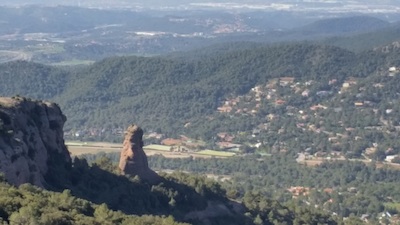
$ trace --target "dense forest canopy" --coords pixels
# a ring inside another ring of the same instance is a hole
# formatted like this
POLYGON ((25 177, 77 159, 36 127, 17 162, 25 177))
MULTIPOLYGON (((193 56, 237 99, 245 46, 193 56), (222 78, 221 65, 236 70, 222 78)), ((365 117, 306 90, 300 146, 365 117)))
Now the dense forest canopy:
MULTIPOLYGON (((225 159, 217 158, 208 159, 196 158, 166 158, 160 155, 150 156, 149 163, 151 167, 160 171, 183 171, 187 173, 200 175, 207 174, 217 179, 226 190, 227 195, 231 198, 250 203, 254 194, 268 198, 287 206, 304 206, 312 204, 319 205, 317 207, 346 218, 355 216, 359 218, 364 214, 368 214, 373 222, 383 212, 398 213, 397 203, 400 202, 400 190, 398 186, 400 175, 400 171, 389 168, 382 168, 373 163, 367 165, 361 162, 347 161, 339 162, 327 161, 318 166, 310 167, 298 164, 290 155, 283 154, 265 157, 255 156, 234 157, 225 159), (300 195, 292 191, 297 189, 301 190, 300 195)), ((106 156, 117 163, 120 155, 116 153, 100 153, 93 155, 89 154, 81 156, 90 162, 94 162, 106 156)))
MULTIPOLYGON (((75 132, 80 133, 79 138, 85 140, 105 140, 119 142, 121 138, 117 131, 122 129, 130 123, 144 124, 148 132, 155 131, 167 137, 177 137, 182 134, 210 142, 210 148, 218 132, 232 132, 242 144, 249 141, 245 134, 251 135, 256 127, 268 126, 267 133, 257 138, 259 143, 264 143, 264 151, 270 152, 277 148, 276 143, 281 142, 292 148, 298 146, 298 139, 302 140, 302 150, 311 147, 314 153, 321 149, 332 149, 332 145, 325 141, 336 134, 344 134, 348 128, 361 128, 350 134, 352 139, 357 136, 366 137, 350 147, 346 146, 347 141, 341 143, 336 149, 346 152, 350 151, 353 156, 360 157, 360 151, 377 141, 388 143, 381 147, 397 148, 395 144, 389 144, 394 135, 385 135, 363 130, 365 126, 373 127, 380 126, 381 120, 374 112, 381 114, 392 126, 396 126, 396 117, 384 113, 394 99, 383 97, 388 95, 395 96, 397 76, 388 77, 388 69, 400 63, 396 56, 399 51, 395 44, 373 50, 356 53, 336 47, 303 43, 293 44, 259 45, 239 43, 168 56, 143 57, 129 56, 108 58, 89 66, 71 67, 55 67, 21 61, 0 64, 1 94, 7 96, 21 95, 34 98, 47 99, 59 103, 68 118, 66 129, 68 138, 75 138, 75 132), (238 96, 242 98, 235 111, 257 107, 254 115, 226 113, 219 113, 217 109, 238 96), (300 112, 313 115, 313 111, 307 108, 317 104, 336 109, 322 111, 304 121, 291 115, 300 112), (269 84, 283 78, 294 78, 294 83, 289 86, 278 85, 270 88, 269 84), (300 124, 320 127, 325 133, 298 131, 300 124), (368 108, 354 108, 354 103, 360 100, 374 103, 368 108), (256 86, 262 87, 263 99, 259 100, 251 93, 256 86), (350 81, 357 84, 341 95, 342 86, 350 81), (269 115, 282 115, 273 121, 268 121, 269 115), (285 133, 277 135, 282 125, 287 128, 285 133), (371 82, 375 85, 373 89, 367 87, 371 82), (93 131, 97 131, 97 136, 89 136, 93 131), (283 106, 275 105, 279 101, 284 102, 283 106), (364 141, 372 135, 370 143, 364 141), (342 124, 338 126, 339 119, 342 124)), ((374 157, 381 160, 382 154, 374 157)))

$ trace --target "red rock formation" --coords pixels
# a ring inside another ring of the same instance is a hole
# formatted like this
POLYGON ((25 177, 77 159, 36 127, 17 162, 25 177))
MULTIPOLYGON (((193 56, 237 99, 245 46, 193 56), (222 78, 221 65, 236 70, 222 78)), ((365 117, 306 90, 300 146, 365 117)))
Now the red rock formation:
POLYGON ((138 126, 133 124, 134 125, 129 126, 125 132, 125 138, 123 143, 123 147, 120 158, 119 167, 121 169, 121 173, 125 175, 134 175, 132 176, 138 175, 141 179, 146 180, 151 182, 155 182, 161 178, 158 175, 148 167, 147 157, 143 150, 143 143, 142 138, 143 134, 143 130, 138 126))

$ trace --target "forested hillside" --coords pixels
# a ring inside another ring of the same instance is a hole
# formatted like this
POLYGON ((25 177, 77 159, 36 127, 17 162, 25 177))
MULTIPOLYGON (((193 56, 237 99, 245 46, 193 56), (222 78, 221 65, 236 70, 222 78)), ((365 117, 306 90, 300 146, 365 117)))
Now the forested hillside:
MULTIPOLYGON (((81 67, 52 67, 26 62, 11 62, 0 65, 0 86, 1 94, 6 96, 21 95, 52 100, 58 102, 68 117, 66 128, 67 134, 72 135, 79 131, 79 139, 120 141, 118 130, 130 123, 145 124, 148 131, 156 131, 168 137, 176 137, 182 134, 207 141, 212 146, 217 134, 221 132, 229 132, 236 137, 235 142, 250 146, 261 142, 265 152, 272 152, 281 149, 300 151, 312 147, 312 152, 336 150, 345 152, 350 151, 353 156, 359 157, 364 149, 376 142, 391 140, 395 134, 381 138, 376 134, 355 132, 346 134, 349 138, 362 137, 356 140, 362 141, 348 149, 345 138, 335 149, 332 140, 339 135, 343 136, 349 127, 354 129, 381 126, 380 116, 375 117, 370 113, 375 111, 380 115, 387 109, 395 109, 386 106, 390 100, 383 97, 387 94, 395 95, 395 87, 387 88, 383 87, 396 85, 397 76, 389 76, 389 68, 400 64, 396 56, 399 51, 396 42, 393 45, 360 53, 351 52, 340 48, 320 45, 300 44, 285 44, 256 47, 252 44, 240 46, 236 49, 234 44, 219 48, 214 53, 211 49, 168 57, 116 57, 105 59, 89 66, 81 67), (336 109, 321 111, 314 114, 315 107, 336 109), (363 107, 354 107, 363 96, 363 107), (373 82, 375 92, 367 93, 372 88, 366 87, 373 82), (254 138, 250 136, 261 132, 265 134, 254 138), (378 138, 370 139, 368 134, 378 138), (300 147, 298 143, 298 139, 302 140, 300 147), (335 111, 341 118, 334 116, 335 111), (371 143, 364 141, 371 139, 371 143)), ((385 116, 392 122, 382 123, 396 125, 394 116, 385 116)), ((394 145, 386 144, 382 146, 396 149, 394 145)), ((382 154, 374 158, 382 159, 382 154)))
POLYGON ((173 126, 180 127, 185 120, 214 112, 222 99, 227 96, 246 93, 257 84, 266 83, 269 79, 284 76, 294 76, 303 79, 322 79, 331 76, 338 76, 343 78, 351 74, 351 69, 356 63, 356 58, 354 54, 340 49, 330 47, 307 45, 282 45, 270 47, 235 51, 213 55, 187 62, 179 60, 171 60, 161 57, 144 58, 140 57, 123 57, 106 59, 86 68, 63 74, 60 69, 24 62, 14 62, 1 65, 2 95, 14 95, 18 94, 38 98, 55 99, 63 108, 69 119, 68 127, 109 125, 128 123, 132 120, 142 123, 147 120, 146 124, 151 128, 157 128, 163 131, 171 132, 173 126))
POLYGON ((116 168, 107 158, 100 158, 89 167, 85 159, 74 159, 73 167, 66 171, 53 171, 49 174, 53 190, 62 192, 47 191, 28 184, 24 184, 17 188, 6 183, 2 177, 0 184, 0 209, 0 223, 5 224, 26 224, 30 223, 47 224, 162 224, 170 225, 179 224, 208 224, 212 225, 225 224, 280 224, 284 223, 291 224, 299 223, 314 224, 320 223, 336 224, 340 223, 340 219, 335 219, 324 212, 310 207, 288 207, 266 198, 259 199, 241 204, 227 199, 225 195, 225 191, 216 181, 200 176, 177 173, 163 176, 163 182, 153 185, 143 182, 139 177, 127 177, 119 175, 116 168), (185 221, 186 223, 176 221, 185 221), (66 188, 70 189, 62 191, 66 188))
MULTIPOLYGON (((153 169, 171 171, 185 171, 192 174, 207 175, 219 181, 229 197, 246 203, 250 207, 258 207, 254 203, 255 198, 270 201, 270 205, 275 201, 290 208, 294 207, 298 209, 310 205, 315 205, 317 209, 322 209, 340 217, 347 218, 346 224, 364 224, 358 218, 368 214, 370 224, 377 224, 382 212, 388 212, 392 215, 398 214, 399 210, 398 205, 400 201, 400 192, 399 183, 400 171, 382 166, 373 162, 367 165, 361 162, 327 160, 320 165, 313 167, 299 164, 292 156, 284 154, 263 157, 259 156, 245 156, 222 159, 218 158, 209 159, 195 158, 168 158, 158 155, 149 157, 149 164, 153 169)), ((108 154, 100 153, 96 155, 83 155, 90 163, 105 156, 109 157, 114 162, 118 162, 119 156, 113 153, 108 154)), ((393 216, 393 223, 397 223, 397 217, 393 216)), ((263 219, 267 217, 261 214, 263 219)))

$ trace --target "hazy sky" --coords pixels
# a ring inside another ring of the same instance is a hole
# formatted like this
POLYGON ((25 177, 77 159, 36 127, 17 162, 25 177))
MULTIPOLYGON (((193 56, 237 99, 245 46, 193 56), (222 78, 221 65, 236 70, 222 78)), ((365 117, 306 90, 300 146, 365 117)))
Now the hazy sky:
POLYGON ((102 6, 113 6, 111 5, 119 6, 123 5, 130 6, 151 6, 155 7, 160 6, 167 6, 188 5, 191 3, 229 3, 252 4, 260 4, 283 3, 314 3, 318 4, 323 3, 331 3, 351 4, 355 2, 359 4, 363 4, 367 5, 371 4, 386 5, 390 5, 400 7, 400 0, 0 0, 0 5, 9 5, 32 4, 63 5, 78 5, 85 6, 89 5, 101 7, 102 6))

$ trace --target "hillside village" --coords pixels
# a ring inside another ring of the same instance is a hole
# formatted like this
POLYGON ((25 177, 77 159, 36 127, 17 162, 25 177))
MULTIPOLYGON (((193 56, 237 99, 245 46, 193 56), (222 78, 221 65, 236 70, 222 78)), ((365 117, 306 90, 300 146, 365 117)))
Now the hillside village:
MULTIPOLYGON (((385 82, 374 82, 370 84, 356 78, 349 78, 340 82, 336 79, 331 79, 325 84, 317 84, 320 82, 313 80, 303 81, 297 80, 293 77, 283 77, 275 79, 264 85, 256 86, 246 95, 226 99, 218 109, 218 113, 231 117, 259 117, 265 115, 263 122, 252 130, 242 134, 249 138, 249 145, 256 148, 261 148, 266 145, 271 146, 270 153, 287 151, 288 143, 284 141, 272 143, 268 143, 266 137, 275 133, 284 135, 291 131, 296 133, 296 138, 300 139, 302 134, 319 136, 315 139, 323 139, 324 144, 320 146, 313 144, 297 151, 306 159, 315 158, 357 158, 369 160, 376 159, 376 155, 379 151, 383 152, 380 159, 390 162, 398 160, 399 152, 395 145, 391 146, 368 139, 367 135, 376 134, 389 136, 387 138, 396 137, 400 128, 394 115, 397 110, 388 106, 382 109, 381 102, 372 101, 368 94, 376 95, 385 90, 385 82), (343 115, 345 111, 352 112, 351 116, 366 114, 370 116, 366 122, 346 123, 345 121, 327 117, 333 114, 343 115), (343 148, 346 144, 359 141, 369 144, 355 154, 343 148), (267 108, 274 108, 283 113, 271 113, 272 110, 264 110, 267 108), (365 87, 369 84, 373 87, 365 87)), ((391 67, 386 74, 379 75, 384 77, 386 83, 397 79, 397 67, 391 67)))
MULTIPOLYGON (((390 67, 387 71, 374 77, 382 82, 370 82, 359 78, 351 77, 344 80, 332 79, 325 81, 303 80, 293 77, 285 77, 269 80, 266 84, 254 86, 246 95, 233 96, 223 100, 217 109, 216 114, 208 117, 209 122, 217 119, 232 120, 246 118, 258 123, 250 130, 242 130, 234 132, 224 131, 215 133, 213 140, 202 141, 191 138, 187 135, 181 135, 176 138, 167 137, 163 134, 152 131, 145 133, 145 139, 148 144, 159 144, 171 147, 171 151, 184 152, 193 152, 210 148, 238 153, 246 153, 273 154, 293 150, 298 153, 298 161, 317 159, 324 160, 335 159, 359 159, 369 161, 374 160, 390 162, 400 162, 399 149, 395 142, 392 146, 388 140, 396 137, 400 128, 398 121, 395 116, 396 109, 391 99, 383 99, 386 103, 374 101, 370 95, 379 95, 384 91, 388 83, 397 80, 398 68, 390 67), (382 137, 380 143, 376 137, 382 137), (382 104, 388 106, 382 108, 382 104), (342 116, 342 120, 337 118, 342 116), (310 139, 305 137, 314 137, 310 139), (375 137, 371 139, 371 135, 375 137)), ((123 128, 90 128, 85 130, 69 131, 65 133, 67 138, 78 139, 82 136, 96 138, 107 135, 122 136, 123 128)), ((183 125, 188 128, 193 125, 189 122, 183 125)))

